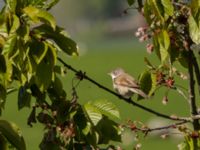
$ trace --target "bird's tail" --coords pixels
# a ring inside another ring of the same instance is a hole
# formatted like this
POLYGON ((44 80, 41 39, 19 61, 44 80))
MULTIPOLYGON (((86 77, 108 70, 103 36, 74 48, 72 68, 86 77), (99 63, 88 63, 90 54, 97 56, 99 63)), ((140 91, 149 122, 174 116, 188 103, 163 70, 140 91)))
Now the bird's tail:
POLYGON ((146 99, 150 97, 141 90, 142 89, 135 88, 131 88, 130 90, 135 93, 141 96, 146 99))

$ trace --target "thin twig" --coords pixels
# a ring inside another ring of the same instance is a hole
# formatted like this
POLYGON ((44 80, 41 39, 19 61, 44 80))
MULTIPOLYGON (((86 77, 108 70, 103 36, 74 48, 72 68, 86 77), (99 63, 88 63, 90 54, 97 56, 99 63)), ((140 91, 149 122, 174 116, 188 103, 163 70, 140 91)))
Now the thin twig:
POLYGON ((156 131, 169 129, 172 128, 174 129, 181 125, 188 123, 187 121, 182 121, 168 125, 154 128, 142 127, 136 127, 135 125, 133 129, 132 125, 128 125, 128 127, 126 124, 126 128, 127 127, 134 131, 141 131, 145 133, 146 134, 148 134, 150 132, 156 131))
POLYGON ((58 57, 57 59, 66 67, 72 71, 76 73, 81 80, 84 79, 89 81, 100 88, 108 92, 117 97, 121 100, 125 101, 127 103, 131 104, 131 105, 139 108, 145 111, 160 117, 171 120, 182 121, 190 122, 192 120, 190 119, 182 118, 170 116, 156 111, 154 110, 139 104, 135 102, 131 99, 128 99, 123 97, 117 93, 111 90, 97 82, 85 74, 85 72, 79 71, 74 68, 66 63, 60 58, 58 57))

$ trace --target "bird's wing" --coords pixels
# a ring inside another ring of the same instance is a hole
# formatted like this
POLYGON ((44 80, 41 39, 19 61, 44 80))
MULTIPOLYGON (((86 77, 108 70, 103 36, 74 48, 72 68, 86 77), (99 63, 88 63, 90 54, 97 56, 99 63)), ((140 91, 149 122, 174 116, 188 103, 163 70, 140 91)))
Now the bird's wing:
POLYGON ((122 75, 118 76, 115 80, 115 84, 122 86, 124 86, 132 88, 139 88, 139 86, 133 77, 127 74, 126 75, 122 75))

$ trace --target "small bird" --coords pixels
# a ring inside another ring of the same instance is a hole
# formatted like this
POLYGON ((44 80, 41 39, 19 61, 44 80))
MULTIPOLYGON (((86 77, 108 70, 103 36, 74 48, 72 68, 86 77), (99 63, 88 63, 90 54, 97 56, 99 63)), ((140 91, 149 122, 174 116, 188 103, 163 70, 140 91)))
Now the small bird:
POLYGON ((149 98, 148 97, 140 88, 136 81, 132 76, 128 74, 121 68, 118 68, 114 70, 109 73, 108 73, 112 78, 113 84, 113 88, 121 95, 125 98, 129 98, 135 93, 145 98, 149 98))

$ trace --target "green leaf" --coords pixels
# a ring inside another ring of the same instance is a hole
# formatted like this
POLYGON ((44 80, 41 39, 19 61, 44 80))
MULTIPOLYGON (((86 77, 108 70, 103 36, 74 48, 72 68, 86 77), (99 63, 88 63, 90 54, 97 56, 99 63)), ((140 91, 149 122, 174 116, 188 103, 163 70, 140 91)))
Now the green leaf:
POLYGON ((13 123, 9 122, 5 120, 0 120, 0 131, 5 138, 16 148, 19 150, 26 150, 26 148, 24 140, 18 127, 13 123))
POLYGON ((169 17, 167 16, 172 16, 174 12, 174 10, 171 0, 161 0, 161 2, 164 8, 165 16, 164 14, 165 18, 166 19, 169 17))
POLYGON ((13 51, 14 51, 15 47, 16 49, 17 35, 16 34, 9 36, 9 37, 6 42, 3 48, 2 53, 3 54, 9 53, 13 51))
POLYGON ((98 123, 97 128, 100 133, 99 142, 98 144, 107 144, 111 141, 114 141, 121 142, 121 131, 118 124, 115 122, 111 120, 106 117, 103 117, 103 119, 100 119, 102 120, 98 123))
POLYGON ((197 33, 200 33, 200 16, 199 19, 195 20, 194 16, 191 14, 188 19, 189 29, 189 33, 191 38, 194 43, 199 44, 200 44, 200 34, 197 33))
POLYGON ((25 107, 29 107, 30 109, 31 97, 31 93, 27 92, 27 89, 23 86, 19 88, 18 97, 18 110, 19 110, 25 107))
POLYGON ((9 150, 8 143, 5 137, 1 134, 0 135, 0 149, 3 150, 9 150))
POLYGON ((17 0, 6 0, 7 7, 13 12, 15 12, 17 4, 17 0))
POLYGON ((103 117, 101 113, 96 107, 89 103, 88 103, 84 105, 84 108, 87 113, 88 116, 94 125, 97 125, 98 123, 102 118, 103 117))
POLYGON ((150 96, 153 94, 156 88, 156 82, 157 84, 156 80, 156 76, 152 73, 148 72, 150 71, 146 71, 140 75, 139 80, 139 84, 141 89, 150 96))
POLYGON ((44 42, 39 42, 35 40, 34 39, 30 45, 30 54, 38 65, 41 61, 42 61, 46 54, 48 50, 48 45, 44 42))
POLYGON ((135 3, 135 0, 127 0, 127 1, 130 7, 131 6, 135 3))
POLYGON ((54 30, 56 27, 56 22, 54 18, 51 14, 46 11, 32 6, 27 6, 29 7, 25 7, 23 10, 26 15, 30 17, 32 21, 37 23, 41 21, 42 22, 50 24, 50 25, 54 30))
POLYGON ((15 15, 13 15, 12 21, 12 25, 10 31, 10 33, 15 33, 16 31, 20 26, 20 22, 19 18, 15 15))
POLYGON ((101 113, 110 118, 115 118, 120 119, 120 116, 119 111, 115 105, 107 100, 98 100, 94 101, 91 101, 89 104, 97 108, 101 113))
POLYGON ((168 34, 166 30, 163 30, 159 33, 158 38, 159 48, 160 52, 161 62, 164 63, 167 59, 168 57, 169 59, 169 53, 170 43, 170 39, 168 34))
POLYGON ((67 37, 62 29, 58 27, 57 26, 55 30, 53 30, 53 29, 46 25, 41 25, 41 26, 34 28, 34 31, 38 34, 43 35, 41 36, 47 39, 53 40, 58 47, 63 51, 69 55, 78 55, 78 51, 77 44, 71 39, 67 37))
POLYGON ((36 72, 36 77, 35 75, 36 83, 40 89, 41 91, 45 91, 49 86, 52 80, 53 75, 53 71, 52 67, 49 63, 45 63, 43 60, 38 66, 36 72))

